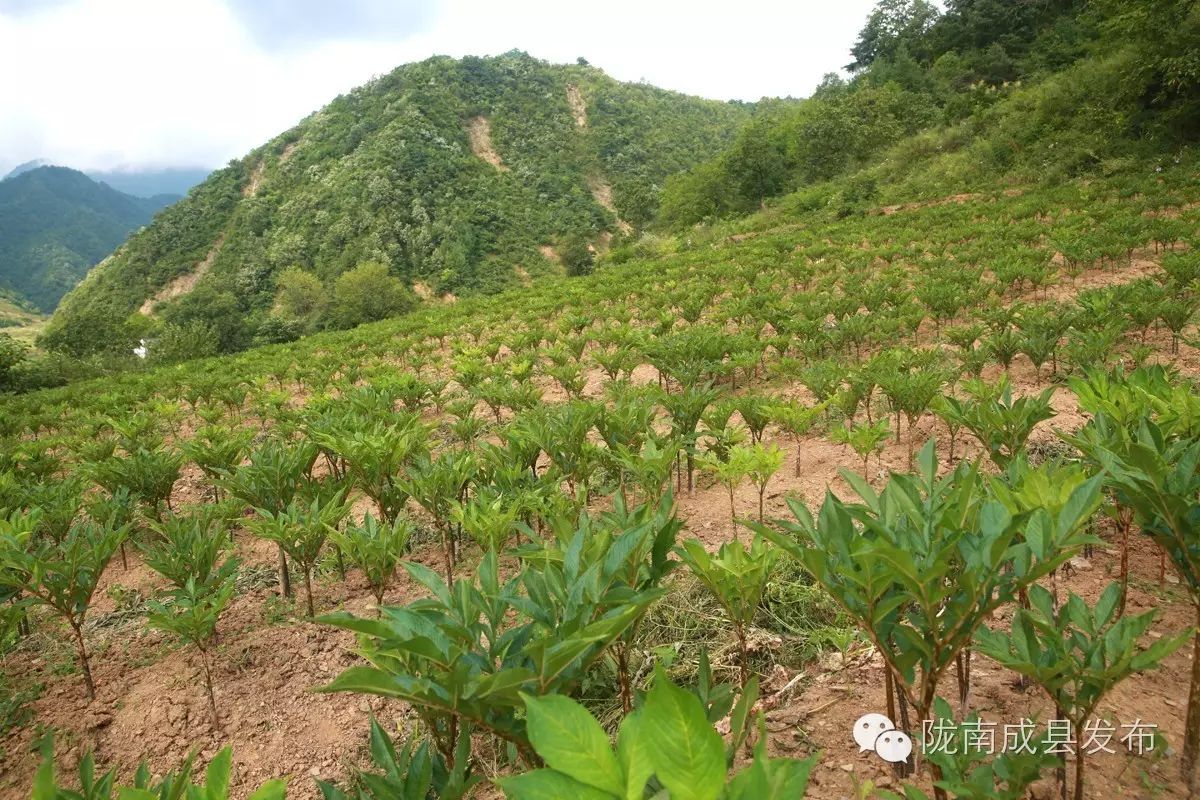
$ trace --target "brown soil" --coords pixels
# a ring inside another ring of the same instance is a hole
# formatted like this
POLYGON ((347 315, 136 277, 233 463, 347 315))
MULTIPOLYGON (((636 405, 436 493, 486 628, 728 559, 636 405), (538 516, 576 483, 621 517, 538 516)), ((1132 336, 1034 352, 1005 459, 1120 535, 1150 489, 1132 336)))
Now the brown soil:
POLYGON ((252 198, 256 196, 261 185, 265 172, 265 160, 260 159, 253 170, 249 180, 242 190, 243 197, 252 198))
POLYGON ((598 204, 615 215, 617 228, 626 235, 632 231, 632 226, 627 222, 621 219, 615 206, 611 187, 603 178, 593 177, 589 182, 589 188, 598 204))

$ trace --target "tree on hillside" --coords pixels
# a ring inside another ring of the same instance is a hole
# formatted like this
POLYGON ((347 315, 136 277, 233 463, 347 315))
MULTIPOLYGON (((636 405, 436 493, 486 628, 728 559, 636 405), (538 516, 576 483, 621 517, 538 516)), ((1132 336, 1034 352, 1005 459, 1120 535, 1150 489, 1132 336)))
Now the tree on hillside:
POLYGON ((572 234, 564 242, 561 248, 560 256, 568 275, 575 276, 590 274, 594 265, 595 255, 586 238, 580 234, 572 234))
POLYGON ((379 320, 406 312, 416 306, 416 298, 400 279, 390 275, 387 265, 377 262, 364 262, 339 276, 335 283, 332 316, 335 323, 343 327, 352 327, 360 324, 379 320))
POLYGON ((845 67, 851 71, 860 71, 868 67, 877 59, 892 57, 902 45, 910 46, 930 28, 939 16, 938 9, 926 0, 881 0, 872 12, 851 51, 855 61, 845 67))
POLYGON ((780 137, 779 113, 772 113, 768 112, 753 119, 745 126, 727 155, 727 169, 732 180, 743 198, 761 207, 766 198, 780 193, 784 188, 788 176, 784 137, 780 137))
POLYGON ((0 333, 0 391, 5 391, 9 386, 13 369, 27 358, 27 347, 8 334, 0 333))
POLYGON ((316 275, 296 266, 285 269, 280 275, 277 281, 276 312, 280 317, 297 322, 307 331, 313 329, 328 308, 328 296, 322 281, 316 275))
POLYGON ((246 313, 238 296, 210 275, 206 280, 200 280, 193 289, 173 303, 162 308, 161 316, 164 322, 185 328, 191 325, 208 326, 218 338, 220 352, 232 352, 250 345, 250 330, 246 313))

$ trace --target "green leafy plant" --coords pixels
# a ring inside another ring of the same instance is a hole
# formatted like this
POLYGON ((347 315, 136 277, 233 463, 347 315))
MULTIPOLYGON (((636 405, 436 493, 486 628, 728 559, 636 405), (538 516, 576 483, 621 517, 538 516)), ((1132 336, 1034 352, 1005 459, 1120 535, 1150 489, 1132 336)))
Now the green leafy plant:
POLYGON ((891 432, 889 423, 887 419, 881 419, 874 423, 863 422, 855 424, 846 424, 832 428, 830 436, 833 441, 849 445, 854 452, 862 459, 864 473, 868 470, 870 455, 878 455, 891 432))
POLYGON ((987 396, 962 399, 946 396, 938 411, 947 420, 966 429, 982 444, 992 461, 1002 469, 1021 453, 1033 429, 1041 422, 1055 416, 1050 401, 1054 391, 1053 386, 1034 396, 1025 396, 1014 400, 1007 380, 1002 380, 994 392, 987 396))
MULTIPOLYGON (((747 800, 770 797, 803 798, 816 757, 805 760, 768 757, 765 738, 760 739, 751 762, 736 773, 730 771, 722 738, 712 727, 697 696, 670 683, 660 669, 642 707, 624 718, 618 730, 615 752, 603 728, 584 707, 567 697, 524 695, 531 745, 547 766, 496 781, 510 800, 575 797, 591 800, 641 800, 652 785, 676 800, 747 800)), ((747 710, 742 709, 741 719, 744 726, 747 710)))
MULTIPOLYGON (((521 575, 500 583, 497 555, 490 550, 480 563, 475 580, 460 579, 449 587, 429 569, 409 561, 402 564, 412 577, 428 589, 432 596, 403 607, 384 607, 380 619, 361 619, 345 613, 324 616, 320 621, 359 633, 359 652, 371 665, 349 668, 322 690, 362 692, 406 700, 421 718, 450 769, 457 769, 456 746, 464 724, 489 733, 511 744, 523 760, 531 764, 537 761, 526 736, 520 693, 569 692, 618 636, 637 620, 661 592, 643 592, 600 614, 594 602, 576 602, 569 608, 543 606, 558 602, 556 594, 548 593, 535 599, 520 594, 521 575)), ((581 594, 590 573, 578 589, 581 594)))
MULTIPOLYGON (((303 482, 310 474, 319 453, 318 446, 308 442, 293 444, 273 437, 249 454, 247 464, 238 466, 216 482, 233 497, 257 509, 265 509, 275 514, 282 512, 293 501, 303 482)), ((291 598, 292 593, 285 549, 280 545, 278 552, 280 594, 291 598)))
POLYGON ((169 594, 169 604, 154 600, 147 603, 147 621, 151 627, 170 634, 195 647, 200 657, 211 718, 214 730, 220 728, 210 661, 210 650, 219 617, 233 597, 235 587, 232 575, 228 575, 216 582, 202 583, 193 578, 169 594))
MULTIPOLYGON (((1156 641, 1144 650, 1136 642, 1149 628, 1156 614, 1153 610, 1138 615, 1118 617, 1116 611, 1123 590, 1119 583, 1110 583, 1093 608, 1073 592, 1059 609, 1052 594, 1042 586, 1034 585, 1029 590, 1030 608, 1017 608, 1010 632, 982 627, 976 633, 976 649, 1042 687, 1055 705, 1057 718, 1069 720, 1074 730, 1083 731, 1103 698, 1121 681, 1131 674, 1152 668, 1187 641, 1191 631, 1156 641)), ((1085 750, 1080 746, 1075 754, 1074 800, 1084 799, 1085 750)))
POLYGON ((127 533, 127 528, 112 528, 88 521, 73 524, 61 543, 46 539, 34 540, 30 514, 16 520, 16 525, 0 531, 0 565, 11 580, 36 601, 50 608, 66 622, 71 629, 88 699, 95 700, 95 688, 83 634, 83 625, 101 575, 127 533))
POLYGON ((1101 466, 1106 480, 1115 488, 1119 502, 1133 509, 1143 530, 1163 551, 1176 571, 1196 610, 1197 626, 1181 763, 1182 774, 1189 787, 1195 787, 1197 756, 1200 751, 1200 499, 1200 436, 1171 437, 1167 429, 1144 416, 1132 433, 1102 412, 1075 435, 1063 437, 1101 466))
MULTIPOLYGON (((557 517, 550 524, 554 539, 540 546, 521 549, 519 555, 536 568, 523 571, 522 581, 533 604, 526 613, 548 628, 570 627, 582 609, 590 609, 593 616, 611 613, 633 599, 656 596, 663 581, 680 563, 669 558, 682 524, 675 516, 673 495, 667 494, 655 503, 648 503, 629 509, 618 495, 611 511, 596 516, 585 511, 577 517, 557 517)), ((629 654, 643 618, 639 614, 612 644, 621 702, 626 713, 633 708, 634 691, 629 654)))
POLYGON ((334 530, 330 534, 331 539, 339 548, 346 560, 362 571, 377 604, 382 605, 384 595, 394 578, 395 569, 407 547, 415 526, 407 517, 398 517, 390 523, 377 521, 375 517, 369 513, 364 516, 362 524, 348 524, 343 531, 334 530))
POLYGON ((304 578, 306 607, 308 616, 315 616, 312 592, 312 571, 330 532, 348 513, 349 509, 342 501, 342 496, 339 490, 329 498, 317 498, 307 503, 295 499, 282 511, 275 512, 268 509, 257 509, 258 517, 249 523, 250 530, 257 536, 276 543, 301 570, 304 578))
MULTIPOLYGON (((1019 591, 1055 571, 1086 538, 1080 531, 1080 520, 1094 504, 1101 487, 1098 477, 1079 487, 1056 517, 1041 508, 1015 515, 987 496, 982 476, 974 466, 962 464, 941 479, 932 440, 918 454, 919 474, 893 476, 878 494, 859 476, 842 471, 861 501, 849 504, 828 493, 816 519, 800 502, 789 502, 797 523, 783 523, 781 531, 758 525, 761 533, 805 566, 819 584, 828 590, 879 650, 902 700, 914 709, 920 721, 930 719, 941 678, 969 646, 975 631, 1003 604, 1014 601, 1019 591)), ((896 718, 890 701, 888 715, 896 718)), ((908 719, 903 705, 900 719, 908 719)))
POLYGON ((458 800, 465 797, 482 779, 470 773, 469 730, 459 734, 454 769, 449 769, 439 753, 431 749, 427 741, 417 744, 415 736, 410 736, 399 750, 387 732, 373 716, 370 722, 369 747, 372 763, 378 771, 355 770, 348 791, 323 780, 316 781, 324 800, 425 800, 432 797, 442 800, 458 800))
POLYGON ((164 507, 170 508, 170 496, 185 458, 181 453, 161 448, 152 449, 140 448, 121 456, 116 456, 90 466, 89 473, 93 480, 112 495, 124 488, 146 508, 153 519, 161 519, 164 507))
POLYGON ((430 514, 442 540, 443 560, 447 582, 453 582, 454 567, 456 560, 456 551, 453 531, 450 524, 453 504, 462 500, 468 485, 476 470, 476 462, 470 450, 446 452, 435 459, 427 456, 417 457, 410 465, 406 477, 399 485, 411 498, 430 514))
POLYGON ((238 559, 227 556, 232 544, 225 531, 227 524, 220 507, 210 505, 196 509, 185 515, 167 514, 161 522, 151 525, 158 538, 146 541, 140 546, 146 565, 170 581, 176 588, 183 588, 190 580, 202 588, 221 584, 238 569, 238 559))
POLYGON ((808 434, 826 408, 826 404, 822 403, 814 406, 806 406, 797 402, 777 404, 771 407, 770 412, 774 423, 793 438, 796 448, 795 476, 800 477, 801 453, 801 444, 803 437, 808 434))
POLYGON ((780 553, 765 540, 756 536, 747 549, 738 541, 724 543, 715 555, 710 554, 699 540, 687 540, 676 551, 690 570, 718 600, 733 625, 739 648, 739 669, 742 687, 746 687, 750 678, 747 631, 762 601, 763 595, 780 553))
MULTIPOLYGON (((1052 745, 1044 735, 1042 740, 1022 748, 1015 748, 998 753, 985 753, 982 748, 955 747, 941 748, 924 754, 929 762, 937 766, 942 775, 936 786, 958 800, 1026 800, 1030 795, 1030 788, 1041 778, 1043 770, 1059 765, 1059 756, 1054 754, 1052 745)), ((879 797, 889 800, 928 800, 928 795, 920 788, 906 783, 901 794, 884 791, 879 793, 879 797)), ((945 700, 938 698, 935 702, 935 718, 953 720, 953 713, 945 700)), ((960 725, 961 729, 970 729, 983 723, 978 714, 967 714, 960 725)))
MULTIPOLYGON (((147 764, 143 761, 136 771, 132 784, 118 784, 115 767, 97 777, 94 756, 89 752, 80 760, 78 771, 80 791, 69 790, 59 785, 55 773, 52 736, 46 735, 38 741, 42 759, 34 778, 32 792, 33 800, 111 800, 115 796, 123 800, 226 800, 229 796, 229 786, 232 775, 232 750, 228 746, 219 751, 209 764, 202 783, 193 783, 193 764, 195 753, 191 753, 177 772, 170 772, 155 781, 147 764)), ((286 800, 286 781, 274 779, 266 782, 249 794, 247 800, 286 800)))

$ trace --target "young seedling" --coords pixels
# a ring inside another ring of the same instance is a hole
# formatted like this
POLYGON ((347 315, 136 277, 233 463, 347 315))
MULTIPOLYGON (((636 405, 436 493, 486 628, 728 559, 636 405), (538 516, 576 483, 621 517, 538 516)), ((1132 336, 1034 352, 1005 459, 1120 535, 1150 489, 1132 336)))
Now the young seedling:
POLYGON ((826 408, 827 403, 821 403, 815 406, 806 406, 797 402, 775 404, 770 410, 773 422, 793 439, 796 447, 795 476, 799 477, 801 473, 801 444, 803 437, 808 434, 826 408))
POLYGON ((151 449, 140 448, 132 452, 90 465, 88 471, 93 480, 112 495, 124 488, 144 506, 150 519, 161 520, 164 508, 170 509, 170 496, 184 461, 184 456, 180 453, 162 448, 151 449))
POLYGON ((341 492, 337 492, 332 498, 317 498, 308 503, 295 499, 282 511, 274 512, 268 509, 257 509, 258 517, 249 523, 250 530, 255 535, 276 543, 301 570, 304 578, 306 606, 308 617, 315 616, 312 592, 312 572, 330 531, 349 513, 349 509, 342 501, 341 492))
POLYGON ((734 447, 729 450, 727 460, 722 460, 718 458, 706 455, 701 458, 700 464, 703 471, 711 473, 717 480, 727 488, 729 500, 731 525, 737 538, 738 528, 736 522, 735 489, 749 473, 750 463, 747 457, 748 449, 741 447, 734 447))
MULTIPOLYGON (((217 481, 218 485, 235 498, 255 508, 265 509, 273 513, 280 513, 291 503, 302 484, 310 474, 319 453, 318 446, 309 442, 294 444, 273 437, 249 455, 249 463, 238 467, 217 481)), ((283 548, 278 547, 279 583, 281 595, 291 598, 292 591, 286 553, 283 548)))
POLYGON ((186 458, 199 467, 211 484, 216 499, 221 499, 221 488, 217 481, 223 476, 233 471, 241 462, 253 438, 254 431, 248 428, 219 425, 208 425, 198 430, 193 438, 184 445, 183 452, 186 458))
POLYGON ((126 527, 112 528, 88 521, 73 524, 61 542, 33 538, 35 515, 16 515, 0 532, 0 568, 19 583, 22 590, 40 603, 49 607, 68 624, 74 637, 78 659, 89 701, 95 699, 95 688, 83 634, 83 625, 100 577, 128 531, 126 527))
MULTIPOLYGON (((80 761, 78 769, 81 792, 59 787, 55 774, 53 736, 49 732, 36 743, 42 759, 33 782, 33 795, 40 800, 55 800, 59 798, 102 800, 117 797, 133 800, 179 800, 184 797, 217 800, 230 797, 229 786, 232 774, 232 750, 227 746, 216 754, 205 771, 204 782, 193 785, 193 762, 197 751, 189 754, 178 772, 169 772, 157 781, 153 780, 148 764, 144 761, 139 763, 132 785, 118 784, 115 767, 97 777, 93 755, 89 752, 80 761)), ((286 782, 281 779, 271 779, 249 794, 247 800, 286 800, 286 782)))
POLYGON ((785 457, 783 451, 776 445, 765 446, 760 441, 747 450, 744 455, 746 474, 754 484, 758 493, 758 523, 764 522, 764 500, 767 487, 770 480, 782 465, 785 457))
POLYGON ((857 474, 842 472, 861 500, 851 505, 829 493, 816 519, 800 502, 789 503, 797 522, 785 524, 782 532, 759 525, 757 530, 805 566, 819 585, 824 586, 876 646, 902 699, 914 708, 920 722, 930 719, 940 679, 970 644, 974 632, 1002 605, 1013 601, 1020 590, 1056 570, 1086 538, 1078 532, 1085 512, 1101 489, 1097 478, 1078 488, 1057 518, 1042 508, 1015 515, 987 496, 984 480, 976 467, 964 463, 940 479, 932 440, 918 454, 919 474, 893 476, 878 494, 857 474))
POLYGON ((873 424, 864 422, 858 424, 837 426, 830 431, 830 438, 836 442, 849 445, 862 460, 864 474, 868 469, 870 455, 878 455, 891 432, 888 420, 884 418, 873 424))
POLYGON ((147 620, 150 627, 173 635, 195 647, 200 657, 211 718, 214 731, 220 728, 210 661, 210 649, 219 617, 232 598, 235 587, 233 574, 228 574, 214 583, 200 583, 194 577, 169 594, 171 603, 167 604, 154 600, 147 603, 147 620))
POLYGON ((410 735, 400 748, 373 716, 370 721, 369 748, 372 764, 379 771, 354 770, 350 789, 344 790, 333 784, 318 779, 317 784, 324 800, 428 800, 431 796, 443 800, 463 800, 483 779, 470 770, 470 726, 460 732, 451 769, 441 754, 431 748, 428 739, 421 741, 417 734, 410 735))
POLYGON ((739 648, 739 670, 742 687, 746 687, 750 679, 749 662, 749 650, 746 635, 761 602, 764 591, 776 564, 780 553, 760 537, 755 536, 748 550, 738 541, 724 543, 715 556, 709 553, 701 542, 694 540, 685 541, 676 551, 685 564, 713 595, 725 610, 733 625, 739 648))
POLYGON ((204 506, 185 516, 167 514, 161 522, 151 526, 159 537, 140 545, 145 563, 181 590, 190 582, 196 583, 201 589, 222 584, 228 576, 236 572, 238 561, 234 558, 225 558, 230 548, 230 539, 226 532, 227 524, 219 506, 204 506))
POLYGON ((450 451, 434 459, 422 454, 409 465, 407 477, 397 485, 423 508, 432 518, 442 540, 444 566, 447 583, 452 583, 456 558, 454 534, 450 524, 452 504, 461 500, 477 469, 475 458, 471 451, 450 451))
POLYGON ((984 447, 995 465, 1002 470, 1022 452, 1033 429, 1041 422, 1056 415, 1049 402, 1055 391, 1053 386, 1036 396, 1024 396, 1014 401, 1008 381, 1004 378, 996 388, 998 394, 962 400, 946 395, 939 411, 943 417, 968 430, 984 447))
MULTIPOLYGON (((976 635, 977 650, 1033 681, 1044 690, 1055 705, 1057 719, 1069 720, 1074 731, 1084 731, 1102 699, 1120 682, 1133 673, 1153 668, 1187 641, 1191 631, 1158 640, 1143 650, 1137 640, 1148 631, 1156 613, 1152 610, 1139 615, 1119 617, 1116 612, 1123 587, 1114 581, 1105 589, 1094 608, 1073 592, 1060 609, 1050 591, 1036 584, 1029 589, 1030 607, 1016 609, 1010 632, 981 628, 976 635)), ((1074 800, 1084 799, 1085 747, 1079 746, 1075 753, 1074 800)))
POLYGON ((456 501, 451 504, 451 516, 479 545, 485 551, 493 550, 499 552, 514 535, 517 529, 517 520, 521 512, 520 506, 501 493, 491 489, 477 490, 472 497, 461 503, 456 501))
POLYGON ((1115 489, 1119 502, 1133 509, 1144 533, 1150 536, 1170 560, 1191 599, 1197 615, 1197 630, 1193 644, 1193 657, 1181 765, 1182 775, 1191 792, 1195 792, 1197 756, 1200 752, 1200 554, 1200 435, 1170 436, 1171 429, 1151 421, 1148 412, 1133 433, 1102 412, 1075 435, 1062 437, 1103 468, 1105 481, 1115 489))
POLYGON ((671 417, 672 429, 682 445, 682 449, 686 456, 687 488, 690 493, 693 489, 693 480, 696 451, 697 428, 707 408, 714 403, 720 395, 719 390, 708 386, 698 387, 686 386, 679 392, 674 394, 664 393, 660 394, 660 402, 671 417))
MULTIPOLYGON (((571 797, 592 800, 624 800, 644 797, 651 780, 672 798, 683 800, 757 800, 761 798, 804 798, 816 756, 805 760, 768 757, 765 735, 757 743, 752 761, 735 773, 724 742, 707 717, 701 700, 693 693, 670 683, 660 667, 640 709, 624 718, 617 733, 614 753, 607 733, 585 707, 563 695, 536 696, 523 694, 530 742, 546 767, 496 780, 509 800, 533 800, 571 797)), ((746 691, 731 717, 731 736, 736 743, 744 742, 749 732, 752 691, 746 691)))
POLYGON ((464 722, 511 743, 522 760, 531 765, 536 760, 526 736, 520 693, 543 694, 571 691, 613 642, 644 613, 662 591, 627 594, 613 607, 599 608, 595 599, 586 599, 593 575, 590 563, 583 577, 562 588, 565 596, 582 602, 562 603, 559 594, 549 592, 529 597, 520 594, 521 575, 500 583, 497 554, 486 552, 475 576, 447 586, 431 569, 404 561, 405 570, 432 593, 430 597, 405 607, 385 607, 380 619, 361 619, 345 613, 324 616, 321 621, 359 633, 360 652, 371 666, 351 667, 321 691, 354 691, 402 699, 414 707, 450 768, 458 768, 456 749, 464 722))
POLYGON ((378 606, 382 606, 384 594, 394 578, 395 569, 406 549, 414 527, 408 517, 398 517, 390 523, 377 521, 369 512, 360 524, 347 525, 344 531, 333 530, 330 535, 332 540, 351 564, 361 570, 368 583, 378 606))
POLYGON ((630 478, 639 489, 645 503, 656 505, 670 482, 671 470, 680 449, 673 436, 662 441, 652 436, 647 438, 640 450, 634 451, 624 445, 617 445, 612 454, 620 474, 620 495, 627 501, 625 485, 630 478))

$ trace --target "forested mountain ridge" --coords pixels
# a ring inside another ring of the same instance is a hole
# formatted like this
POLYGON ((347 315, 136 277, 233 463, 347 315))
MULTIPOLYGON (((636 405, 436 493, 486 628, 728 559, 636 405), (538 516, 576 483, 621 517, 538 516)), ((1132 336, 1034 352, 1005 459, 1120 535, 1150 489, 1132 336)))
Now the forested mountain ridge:
POLYGON ((45 312, 52 311, 62 296, 79 282, 85 273, 135 230, 149 221, 157 211, 174 200, 174 196, 139 198, 122 193, 75 170, 57 166, 40 166, 27 170, 0 182, 0 290, 7 290, 45 312))
POLYGON ((587 269, 591 246, 603 248, 610 236, 645 224, 656 215, 660 188, 667 177, 726 148, 749 113, 747 106, 696 99, 643 85, 622 84, 586 64, 556 67, 518 52, 494 58, 435 58, 401 67, 341 97, 250 154, 217 171, 141 233, 133 237, 64 301, 44 341, 50 347, 82 355, 162 322, 180 329, 205 328, 223 352, 369 318, 368 314, 310 307, 335 292, 338 277, 360 265, 383 264, 391 277, 434 294, 493 291, 540 272, 587 269), (280 309, 280 277, 285 274, 285 307, 280 309), (145 320, 129 318, 140 309, 145 320))

